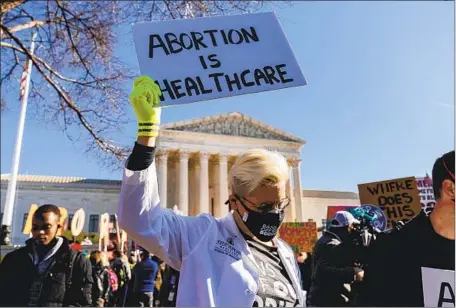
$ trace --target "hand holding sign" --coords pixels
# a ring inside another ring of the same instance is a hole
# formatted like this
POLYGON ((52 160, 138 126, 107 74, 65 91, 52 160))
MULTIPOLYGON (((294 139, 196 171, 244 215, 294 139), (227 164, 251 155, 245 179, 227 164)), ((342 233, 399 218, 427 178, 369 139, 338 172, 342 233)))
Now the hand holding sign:
POLYGON ((156 83, 150 78, 146 76, 142 76, 135 79, 133 91, 130 95, 130 100, 138 120, 138 136, 153 137, 157 137, 159 128, 160 120, 161 110, 158 106, 161 93, 160 89, 156 83))

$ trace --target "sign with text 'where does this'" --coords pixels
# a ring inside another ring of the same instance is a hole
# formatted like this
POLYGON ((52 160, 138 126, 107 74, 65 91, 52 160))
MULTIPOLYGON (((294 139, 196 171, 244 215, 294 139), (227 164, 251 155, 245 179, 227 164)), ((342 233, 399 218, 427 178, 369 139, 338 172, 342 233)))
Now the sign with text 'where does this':
POLYGON ((141 75, 147 75, 156 81, 162 90, 161 106, 177 105, 232 96, 306 85, 306 81, 285 35, 276 16, 273 12, 215 17, 209 17, 168 21, 138 23, 133 26, 133 36, 141 75))
POLYGON ((419 214, 421 210, 421 206, 420 199, 415 178, 413 177, 394 179, 385 181, 362 184, 358 184, 359 196, 361 204, 371 204, 380 207, 383 211, 388 220, 387 225, 387 229, 391 229, 393 220, 394 222, 401 221, 406 222, 419 214))

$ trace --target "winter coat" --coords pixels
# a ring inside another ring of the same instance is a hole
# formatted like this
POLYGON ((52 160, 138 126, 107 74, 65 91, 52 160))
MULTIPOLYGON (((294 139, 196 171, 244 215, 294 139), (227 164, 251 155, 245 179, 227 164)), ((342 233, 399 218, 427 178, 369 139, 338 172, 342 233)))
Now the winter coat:
POLYGON ((92 286, 92 300, 95 304, 98 300, 102 299, 107 302, 110 289, 109 284, 108 267, 101 267, 100 265, 96 265, 92 267, 93 277, 94 282, 92 286))
POLYGON ((362 270, 354 266, 353 254, 351 245, 342 242, 342 238, 331 232, 324 232, 323 236, 318 240, 313 250, 311 282, 310 290, 307 294, 307 306, 319 307, 344 306, 353 306, 354 302, 354 294, 352 286, 356 273, 362 270))
MULTIPOLYGON (((91 295, 91 289, 93 281, 90 261, 82 256, 81 253, 71 249, 67 240, 63 237, 63 243, 53 258, 55 262, 51 268, 47 271, 43 282, 39 299, 39 305, 46 307, 79 306, 91 306, 92 302, 91 295)), ((3 261, 0 265, 0 306, 27 307, 29 302, 30 288, 38 271, 37 267, 33 262, 33 240, 28 240, 25 247, 20 248, 6 255, 3 261)))

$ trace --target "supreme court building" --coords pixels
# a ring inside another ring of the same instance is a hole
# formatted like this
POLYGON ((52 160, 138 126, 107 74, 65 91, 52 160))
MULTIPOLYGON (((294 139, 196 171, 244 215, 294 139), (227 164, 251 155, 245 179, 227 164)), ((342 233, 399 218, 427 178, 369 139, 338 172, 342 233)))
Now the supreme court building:
POLYGON ((300 177, 300 151, 306 141, 238 112, 233 112, 203 118, 172 123, 162 125, 157 145, 156 160, 160 196, 163 206, 172 207, 177 204, 179 209, 184 215, 196 215, 200 213, 210 213, 217 217, 221 217, 228 213, 228 205, 224 205, 229 195, 227 179, 228 173, 236 158, 240 153, 253 148, 264 148, 278 152, 285 156, 289 164, 290 172, 290 180, 287 184, 287 194, 292 200, 286 216, 288 221, 302 221, 303 217, 302 191, 300 177))

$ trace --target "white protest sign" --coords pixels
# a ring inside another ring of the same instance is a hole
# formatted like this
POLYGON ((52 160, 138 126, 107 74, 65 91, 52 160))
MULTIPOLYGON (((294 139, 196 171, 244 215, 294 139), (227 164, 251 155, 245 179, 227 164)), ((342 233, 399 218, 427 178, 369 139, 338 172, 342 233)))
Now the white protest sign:
POLYGON ((85 212, 83 208, 79 208, 75 213, 72 220, 70 228, 71 232, 74 237, 78 236, 83 230, 84 225, 85 221, 85 212))
POLYGON ((263 13, 175 20, 169 21, 139 23, 133 26, 133 36, 141 75, 147 75, 156 81, 162 90, 162 106, 181 104, 232 96, 306 85, 306 81, 277 18, 273 12, 263 13))
POLYGON ((422 210, 427 214, 431 213, 435 205, 434 191, 433 190, 432 181, 430 178, 422 177, 416 177, 416 181, 419 192, 421 203, 422 210))
POLYGON ((425 307, 455 307, 455 272, 448 270, 443 270, 431 268, 422 267, 422 277, 423 289, 424 301, 425 307))

